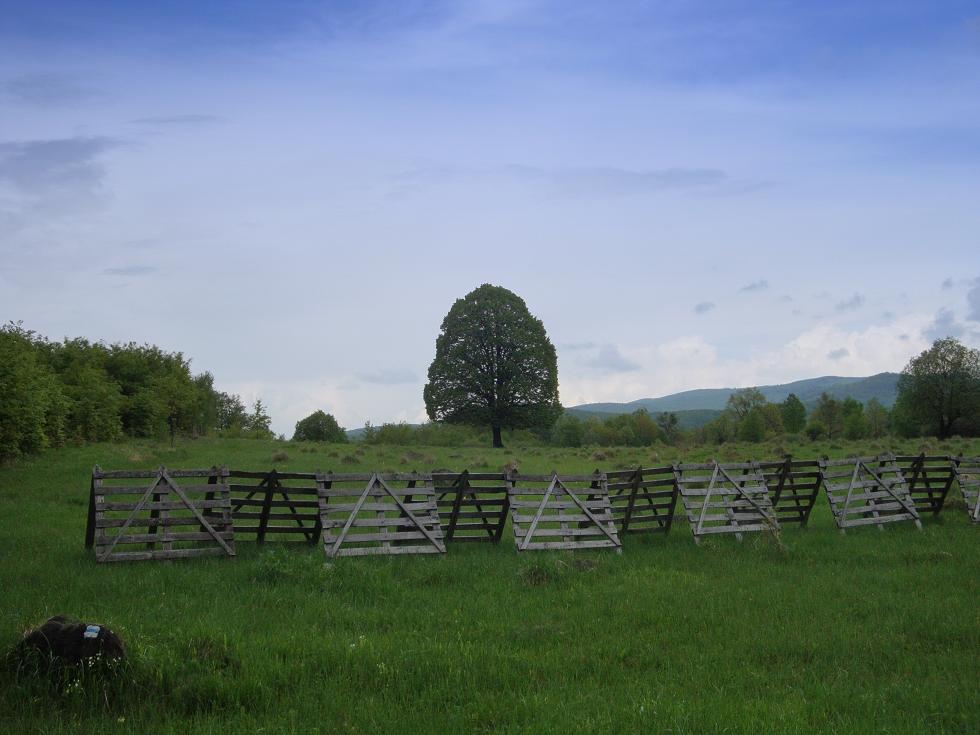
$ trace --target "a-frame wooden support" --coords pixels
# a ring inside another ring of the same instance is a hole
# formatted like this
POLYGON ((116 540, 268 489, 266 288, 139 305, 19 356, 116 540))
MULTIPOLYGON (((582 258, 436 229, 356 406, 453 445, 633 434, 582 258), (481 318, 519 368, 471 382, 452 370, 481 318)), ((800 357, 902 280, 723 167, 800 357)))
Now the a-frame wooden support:
POLYGON ((550 477, 532 476, 519 476, 509 490, 512 526, 518 551, 553 549, 575 550, 611 548, 621 554, 622 545, 612 515, 604 477, 600 476, 599 488, 591 486, 594 476, 561 478, 554 472, 550 477), (571 482, 589 482, 590 486, 582 489, 567 487, 571 482), (548 483, 543 487, 537 485, 543 481, 548 483))
POLYGON ((89 520, 86 531, 86 546, 95 547, 96 560, 100 562, 139 560, 175 559, 211 555, 235 556, 234 537, 228 489, 226 483, 227 469, 170 471, 161 466, 156 472, 136 471, 104 471, 95 466, 90 489, 89 520), (150 485, 119 485, 116 480, 149 479, 150 485), (174 478, 208 478, 207 484, 178 483, 174 478), (137 544, 146 546, 144 551, 123 550, 137 544))
POLYGON ((714 462, 707 464, 681 464, 673 466, 675 477, 695 542, 699 543, 702 536, 713 534, 734 534, 740 541, 744 532, 765 532, 778 533, 780 527, 771 502, 768 489, 760 466, 755 462, 725 464, 714 462))
POLYGON ((436 505, 435 494, 429 479, 422 487, 394 488, 378 473, 373 473, 362 490, 339 486, 335 481, 327 488, 323 482, 319 490, 320 513, 324 551, 328 558, 343 556, 400 554, 446 553, 436 505))

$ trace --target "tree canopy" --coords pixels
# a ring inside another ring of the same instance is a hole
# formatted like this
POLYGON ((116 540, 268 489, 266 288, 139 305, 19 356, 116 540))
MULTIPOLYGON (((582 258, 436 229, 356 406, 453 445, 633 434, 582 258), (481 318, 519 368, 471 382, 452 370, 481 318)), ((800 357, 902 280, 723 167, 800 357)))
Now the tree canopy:
POLYGON ((311 441, 335 443, 346 443, 348 440, 346 432, 340 426, 332 414, 328 414, 321 410, 318 410, 296 423, 293 441, 311 441))
POLYGON ((423 395, 429 419, 451 423, 489 426, 492 430, 494 447, 502 447, 501 428, 526 428, 549 429, 563 411, 558 398, 557 355, 541 320, 531 315, 524 301, 514 293, 502 287, 485 284, 455 302, 442 323, 436 346, 436 355, 428 370, 428 379, 423 395))
POLYGON ((903 419, 917 427, 921 432, 943 438, 948 437, 957 431, 968 430, 970 421, 975 422, 980 409, 980 351, 966 347, 953 337, 935 340, 931 348, 912 358, 903 370, 899 380, 896 408, 903 419))

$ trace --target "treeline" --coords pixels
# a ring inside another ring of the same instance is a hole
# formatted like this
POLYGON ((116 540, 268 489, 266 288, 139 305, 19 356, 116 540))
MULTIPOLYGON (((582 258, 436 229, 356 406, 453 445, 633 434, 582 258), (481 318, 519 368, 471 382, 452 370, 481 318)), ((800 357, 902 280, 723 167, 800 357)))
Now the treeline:
POLYGON ((260 400, 247 409, 239 396, 216 390, 212 373, 191 374, 190 361, 179 352, 167 352, 153 345, 130 343, 107 344, 79 338, 55 342, 22 327, 20 323, 9 323, 0 328, 0 460, 6 460, 73 441, 109 441, 124 437, 174 437, 179 434, 272 437, 270 418, 260 400))

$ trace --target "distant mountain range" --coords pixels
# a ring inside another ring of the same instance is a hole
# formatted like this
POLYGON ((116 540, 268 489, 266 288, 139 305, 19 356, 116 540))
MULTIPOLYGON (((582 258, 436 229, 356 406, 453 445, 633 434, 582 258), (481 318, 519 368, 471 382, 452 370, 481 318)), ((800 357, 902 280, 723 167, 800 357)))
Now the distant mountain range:
MULTIPOLYGON (((676 411, 682 428, 694 428, 705 424, 719 414, 725 407, 730 396, 739 389, 732 388, 690 390, 657 398, 646 398, 624 403, 592 403, 565 408, 569 413, 581 416, 595 415, 608 416, 647 409, 652 415, 667 411, 676 411)), ((889 408, 897 398, 898 373, 882 373, 868 377, 850 377, 828 376, 797 381, 791 383, 765 386, 756 386, 769 402, 781 402, 792 392, 811 410, 823 392, 837 399, 851 397, 863 403, 874 397, 889 408)))
MULTIPOLYGON (((677 412, 680 428, 687 430, 702 426, 713 419, 725 409, 729 397, 739 389, 733 388, 689 390, 657 398, 646 398, 624 403, 595 403, 566 407, 566 412, 583 418, 593 415, 604 417, 631 412, 644 408, 654 415, 667 411, 677 412)), ((886 372, 867 377, 848 377, 830 376, 801 380, 790 383, 757 387, 769 402, 782 402, 791 393, 795 394, 810 411, 824 392, 840 400, 851 397, 863 403, 874 397, 887 407, 891 407, 896 400, 899 374, 886 372)), ((363 439, 364 428, 347 430, 348 437, 353 440, 363 439)))

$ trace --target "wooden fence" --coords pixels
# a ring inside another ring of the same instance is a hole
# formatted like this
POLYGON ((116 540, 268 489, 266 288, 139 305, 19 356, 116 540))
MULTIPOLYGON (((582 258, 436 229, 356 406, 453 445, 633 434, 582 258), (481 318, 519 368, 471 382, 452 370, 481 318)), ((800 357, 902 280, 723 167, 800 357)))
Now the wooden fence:
POLYGON ((768 489, 776 518, 781 525, 796 523, 803 527, 807 525, 813 506, 819 493, 821 482, 821 472, 818 460, 794 460, 789 455, 781 462, 759 463, 768 489))
POLYGON ((655 533, 667 534, 672 527, 678 493, 676 480, 672 466, 656 467, 606 472, 607 489, 614 521, 620 534, 655 533))
POLYGON ((744 532, 779 532, 779 526, 761 467, 756 462, 723 464, 711 463, 674 465, 673 472, 695 541, 699 543, 702 536, 712 534, 734 534, 740 541, 744 532))
POLYGON ((437 509, 435 492, 430 476, 399 473, 372 473, 365 482, 363 474, 339 475, 320 475, 319 506, 324 550, 327 557, 373 555, 445 553, 446 549, 437 509))
POLYGON ((227 479, 228 471, 221 467, 204 470, 169 470, 162 466, 154 471, 132 470, 103 471, 97 465, 92 472, 85 546, 95 549, 96 560, 101 562, 178 559, 214 555, 234 556, 234 532, 227 479), (139 545, 143 550, 132 550, 139 545))
POLYGON ((911 520, 921 530, 920 517, 908 489, 908 483, 894 458, 882 457, 870 457, 829 461, 825 460, 820 463, 823 484, 837 525, 842 534, 850 527, 873 525, 884 531, 884 524, 911 520))
POLYGON ((234 555, 234 538, 263 542, 269 537, 323 543, 328 556, 392 553, 444 553, 446 541, 499 543, 509 517, 518 548, 621 548, 620 534, 668 534, 676 517, 686 517, 697 543, 703 535, 774 531, 787 524, 806 526, 822 486, 838 529, 909 521, 921 528, 921 514, 939 515, 955 482, 962 494, 972 522, 980 523, 980 458, 919 455, 800 461, 791 457, 775 462, 682 464, 577 475, 523 475, 513 472, 358 473, 203 470, 93 470, 85 541, 100 561, 172 559, 209 555, 234 555), (679 496, 684 513, 675 513, 679 496))
POLYGON ((557 549, 572 550, 613 548, 619 554, 622 546, 614 523, 604 476, 598 475, 577 476, 552 474, 548 475, 522 475, 516 478, 509 489, 511 518, 517 551, 557 549))

